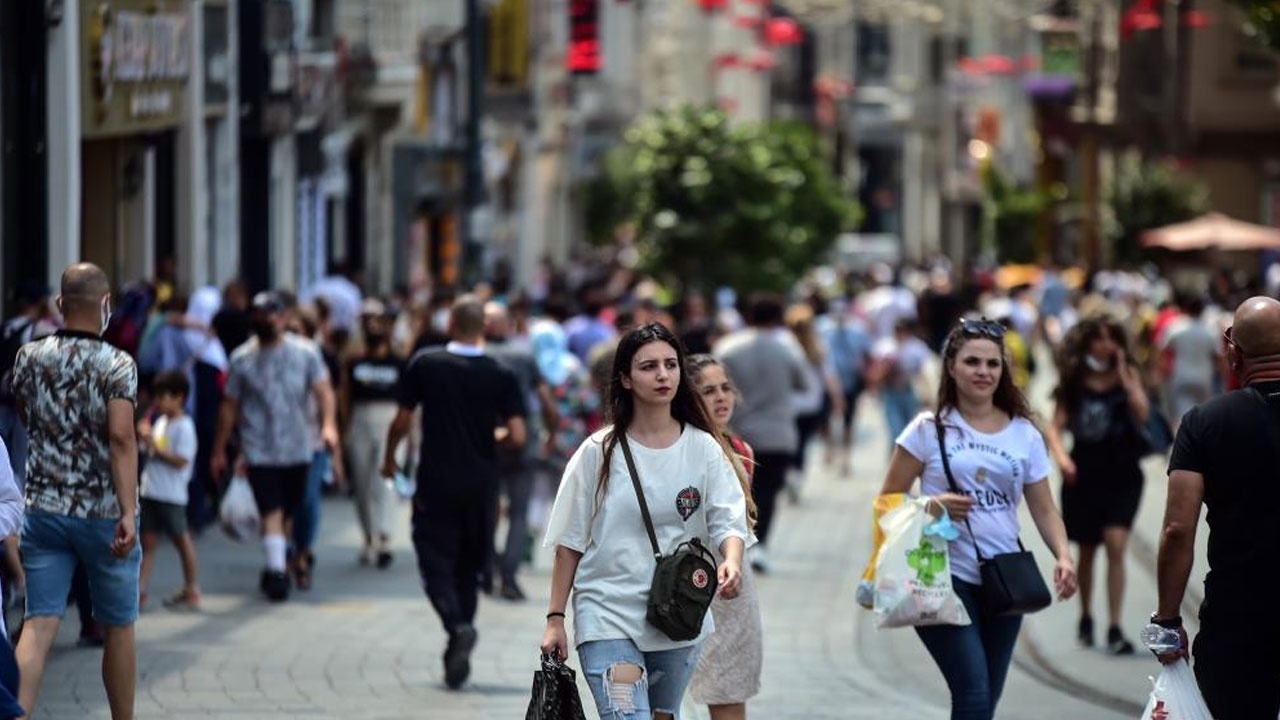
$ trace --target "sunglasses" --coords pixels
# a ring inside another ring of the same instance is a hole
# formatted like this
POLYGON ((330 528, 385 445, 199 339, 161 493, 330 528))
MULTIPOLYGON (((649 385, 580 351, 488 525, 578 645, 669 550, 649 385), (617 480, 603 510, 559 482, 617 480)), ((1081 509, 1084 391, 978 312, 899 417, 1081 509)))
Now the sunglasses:
POLYGON ((1233 340, 1232 331, 1234 326, 1228 326, 1223 332, 1223 338, 1225 343, 1228 348, 1233 347, 1243 356, 1247 356, 1247 354, 1241 346, 1233 340))
POLYGON ((997 322, 989 320, 985 318, 974 320, 975 319, 962 318, 959 323, 962 332, 972 336, 985 337, 1001 342, 1005 336, 1006 332, 1006 327, 997 322))

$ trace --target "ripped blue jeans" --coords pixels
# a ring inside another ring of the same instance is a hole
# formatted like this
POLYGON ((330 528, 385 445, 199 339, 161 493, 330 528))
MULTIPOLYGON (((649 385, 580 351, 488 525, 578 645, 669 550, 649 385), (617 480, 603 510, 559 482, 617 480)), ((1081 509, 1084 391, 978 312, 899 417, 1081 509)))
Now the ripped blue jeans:
POLYGON ((701 644, 670 650, 642 653, 631 640, 602 640, 583 643, 577 647, 582 669, 593 695, 601 720, 649 720, 654 712, 667 713, 678 720, 681 703, 697 663, 701 644), (633 673, 638 668, 639 680, 626 678, 628 672, 633 673))

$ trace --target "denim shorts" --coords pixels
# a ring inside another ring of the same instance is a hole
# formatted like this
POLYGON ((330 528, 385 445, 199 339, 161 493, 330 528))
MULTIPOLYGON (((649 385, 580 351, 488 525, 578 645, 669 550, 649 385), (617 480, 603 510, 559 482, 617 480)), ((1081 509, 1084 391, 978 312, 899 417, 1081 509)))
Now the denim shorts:
POLYGON ((141 550, 137 542, 127 558, 118 558, 110 552, 118 520, 76 518, 63 515, 30 510, 26 513, 21 540, 21 549, 27 585, 25 618, 59 616, 65 612, 74 573, 78 564, 83 562, 87 576, 95 621, 110 627, 124 627, 136 622, 139 608, 139 573, 141 550))
POLYGON ((649 720, 654 712, 668 713, 677 720, 683 698, 697 664, 701 648, 700 644, 670 650, 642 653, 630 639, 592 641, 581 644, 577 648, 582 669, 595 700, 601 720, 649 720), (620 664, 633 664, 642 667, 641 681, 633 684, 612 685, 610 679, 612 668, 620 664))

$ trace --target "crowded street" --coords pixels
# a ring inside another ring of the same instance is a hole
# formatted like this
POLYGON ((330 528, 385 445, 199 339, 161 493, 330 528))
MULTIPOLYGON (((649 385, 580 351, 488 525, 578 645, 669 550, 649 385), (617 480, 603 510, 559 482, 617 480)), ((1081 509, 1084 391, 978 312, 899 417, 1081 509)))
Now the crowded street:
MULTIPOLYGON (((272 606, 254 595, 250 582, 258 554, 211 529, 199 541, 204 573, 204 608, 200 615, 153 610, 139 619, 139 718, 316 719, 359 717, 374 720, 426 717, 435 720, 502 720, 522 716, 527 705, 549 580, 549 553, 539 550, 523 581, 530 600, 518 604, 486 596, 481 603, 472 683, 457 694, 445 689, 437 656, 444 635, 425 603, 410 558, 407 503, 397 507, 395 551, 405 559, 383 574, 355 563, 360 535, 348 500, 326 499, 324 544, 319 547, 315 590, 286 606, 272 606)), ((841 477, 825 467, 803 488, 798 503, 781 509, 786 521, 775 542, 773 573, 760 581, 767 641, 761 693, 752 703, 752 714, 763 718, 828 720, 927 720, 946 717, 947 690, 910 629, 876 630, 870 613, 856 606, 852 595, 870 544, 869 507, 884 474, 883 425, 872 397, 861 407, 852 477, 841 477)), ((1071 603, 1061 603, 1027 619, 999 715, 1010 720, 1035 720, 1050 706, 1057 717, 1108 720, 1138 717, 1159 667, 1148 654, 1117 658, 1074 645, 1075 610, 1071 603)), ((77 647, 75 622, 67 621, 45 674, 48 689, 34 718, 109 718, 98 676, 98 651, 77 647)), ((1147 462, 1147 490, 1128 562, 1132 579, 1126 606, 1127 616, 1138 626, 1155 604, 1153 551, 1163 507, 1163 472, 1160 461, 1147 462)), ((157 566, 155 583, 164 588, 181 581, 178 563, 167 556, 157 566)), ((687 718, 706 719, 706 709, 686 704, 687 718)))

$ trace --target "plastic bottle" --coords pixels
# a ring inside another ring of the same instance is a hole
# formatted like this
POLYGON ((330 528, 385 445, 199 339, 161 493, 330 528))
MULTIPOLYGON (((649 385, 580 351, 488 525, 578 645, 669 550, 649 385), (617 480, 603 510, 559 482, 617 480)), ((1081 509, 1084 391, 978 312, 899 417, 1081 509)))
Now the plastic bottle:
POLYGON ((1174 652, 1182 648, 1182 640, 1178 630, 1167 628, 1153 623, 1145 626, 1141 632, 1140 637, 1144 646, 1158 654, 1165 654, 1174 652))

